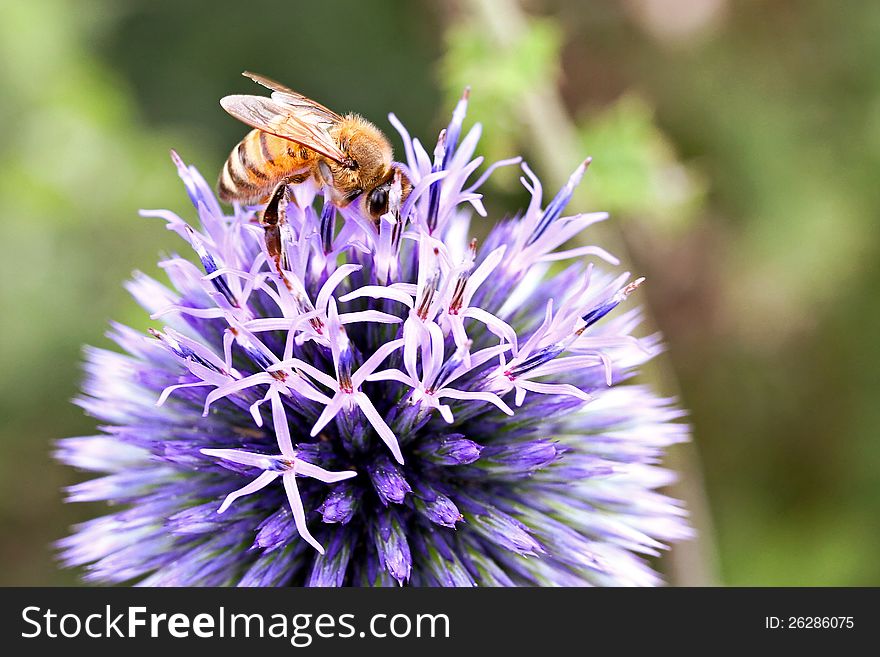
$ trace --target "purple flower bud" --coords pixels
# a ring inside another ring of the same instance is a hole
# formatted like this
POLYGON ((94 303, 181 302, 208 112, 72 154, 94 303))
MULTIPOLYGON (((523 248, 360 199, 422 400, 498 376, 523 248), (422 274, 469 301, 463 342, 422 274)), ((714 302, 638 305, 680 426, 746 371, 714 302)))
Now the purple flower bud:
POLYGON ((327 496, 319 509, 323 516, 324 523, 333 523, 346 524, 350 521, 357 510, 360 503, 359 497, 355 493, 355 489, 353 485, 348 482, 342 482, 334 487, 327 496))
POLYGON ((489 446, 483 451, 483 456, 478 465, 486 471, 498 476, 509 475, 527 475, 537 470, 543 469, 558 459, 564 451, 562 447, 548 440, 535 440, 500 446, 489 446))
POLYGON ((291 538, 297 534, 296 527, 289 509, 282 507, 277 511, 261 523, 254 541, 253 547, 269 550, 276 549, 283 546, 289 542, 291 538))
POLYGON ((484 513, 471 515, 466 513, 465 518, 468 523, 473 526, 476 532, 485 538, 502 547, 521 555, 536 556, 545 552, 541 544, 530 535, 528 527, 517 519, 497 508, 486 505, 484 513))
POLYGON ((444 534, 436 535, 436 540, 429 543, 425 540, 424 535, 415 536, 410 550, 419 556, 418 561, 418 581, 413 580, 414 585, 423 586, 472 587, 476 585, 475 576, 479 576, 479 571, 468 568, 470 561, 459 551, 449 544, 449 538, 444 534))
POLYGON ((400 468, 385 456, 381 456, 372 464, 367 467, 370 479, 383 505, 387 506, 390 503, 401 504, 407 494, 413 491, 404 477, 400 468))
POLYGON ((275 587, 287 585, 299 559, 305 551, 304 542, 298 542, 279 550, 265 552, 257 558, 238 583, 238 587, 275 587))
POLYGON ((183 535, 194 535, 215 532, 223 525, 216 512, 216 504, 212 502, 186 508, 170 516, 167 521, 167 527, 176 534, 183 535))
POLYGON ((352 553, 347 534, 342 531, 335 531, 328 544, 325 554, 315 558, 311 571, 308 577, 308 586, 319 587, 340 587, 344 585, 349 562, 352 553))
POLYGON ((378 553, 380 560, 389 573, 400 585, 410 578, 412 566, 412 558, 409 545, 396 515, 387 513, 378 515, 376 523, 373 528, 372 535, 373 542, 378 553))
POLYGON ((460 434, 453 434, 426 442, 421 451, 426 458, 439 465, 451 466, 460 465, 466 465, 474 462, 480 458, 483 447, 471 440, 465 438, 460 434))
POLYGON ((419 486, 415 505, 417 510, 429 520, 436 524, 451 528, 464 519, 456 504, 450 498, 427 485, 419 486))
POLYGON ((575 189, 579 184, 591 161, 589 157, 574 171, 569 179, 553 199, 547 206, 533 233, 527 242, 527 245, 531 245, 540 238, 551 224, 558 219, 562 212, 568 204, 573 194, 575 189))

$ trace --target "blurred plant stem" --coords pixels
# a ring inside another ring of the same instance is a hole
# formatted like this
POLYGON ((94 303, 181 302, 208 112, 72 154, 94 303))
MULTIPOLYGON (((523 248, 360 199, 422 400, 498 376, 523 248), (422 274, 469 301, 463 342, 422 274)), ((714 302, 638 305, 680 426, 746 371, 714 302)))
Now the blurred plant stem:
MULTIPOLYGON (((697 534, 693 539, 673 546, 664 560, 668 583, 679 586, 706 586, 719 584, 718 567, 714 531, 704 486, 701 464, 695 443, 672 447, 666 462, 679 474, 680 480, 669 489, 671 493, 685 502, 697 534)), ((573 167, 585 154, 580 152, 578 131, 564 105, 553 77, 547 76, 536 82, 518 98, 519 118, 524 128, 522 138, 538 162, 545 177, 558 187, 570 176, 573 167)), ((483 28, 487 37, 502 54, 512 52, 529 31, 529 20, 517 0, 462 0, 461 4, 483 28)), ((641 379, 662 394, 678 395, 679 389, 668 355, 651 360, 642 370, 641 379)), ((623 265, 628 267, 632 264, 623 236, 615 221, 599 223, 591 228, 594 241, 619 256, 623 265)), ((573 204, 584 203, 584 186, 576 192, 573 204)), ((646 313, 646 325, 651 329, 655 324, 650 313, 646 313)))

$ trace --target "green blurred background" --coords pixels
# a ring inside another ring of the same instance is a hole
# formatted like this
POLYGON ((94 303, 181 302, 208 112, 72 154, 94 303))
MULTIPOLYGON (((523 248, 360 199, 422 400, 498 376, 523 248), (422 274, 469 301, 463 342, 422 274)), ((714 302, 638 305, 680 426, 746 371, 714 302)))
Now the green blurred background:
MULTIPOLYGON (((50 543, 99 509, 63 504, 61 488, 81 476, 51 462, 51 439, 93 432, 94 424, 69 402, 78 390, 82 344, 109 345, 103 334, 111 318, 144 328, 148 320, 120 286, 135 267, 156 274, 156 255, 180 247, 159 221, 138 218, 138 208, 167 207, 191 214, 167 152, 172 147, 212 179, 243 130, 216 102, 226 93, 254 91, 240 70, 262 71, 340 110, 356 109, 392 134, 385 115, 393 110, 422 141, 432 141, 465 83, 474 87, 469 120, 484 123, 483 153, 492 159, 522 152, 551 189, 587 154, 595 158, 576 205, 613 212, 613 220, 591 235, 649 278, 643 297, 669 344, 669 354, 646 376, 690 408, 695 443, 672 455, 702 538, 660 562, 673 584, 786 585, 880 585, 880 342, 880 228, 880 3, 770 0, 630 0, 624 1, 496 0, 348 2, 33 0, 0 4, 0 367, 0 585, 74 584, 77 574, 56 568, 50 543)), ((490 210, 499 217, 526 202, 512 170, 494 176, 490 210)))

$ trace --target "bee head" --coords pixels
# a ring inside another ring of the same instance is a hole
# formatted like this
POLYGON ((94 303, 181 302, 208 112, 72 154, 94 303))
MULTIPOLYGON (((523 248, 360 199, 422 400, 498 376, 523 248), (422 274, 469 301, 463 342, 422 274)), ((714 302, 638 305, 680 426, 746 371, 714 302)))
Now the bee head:
POLYGON ((390 210, 398 212, 412 189, 412 184, 402 170, 394 166, 384 181, 368 192, 363 195, 363 202, 365 214, 369 215, 377 226, 382 215, 386 214, 390 210))

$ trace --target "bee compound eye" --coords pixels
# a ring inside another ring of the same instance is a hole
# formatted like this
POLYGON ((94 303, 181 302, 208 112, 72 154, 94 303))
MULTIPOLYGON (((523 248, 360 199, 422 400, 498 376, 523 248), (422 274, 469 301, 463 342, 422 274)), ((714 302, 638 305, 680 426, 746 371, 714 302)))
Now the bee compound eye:
POLYGON ((378 217, 386 212, 388 201, 388 194, 386 189, 382 188, 377 188, 370 193, 368 201, 368 209, 371 214, 378 217))

